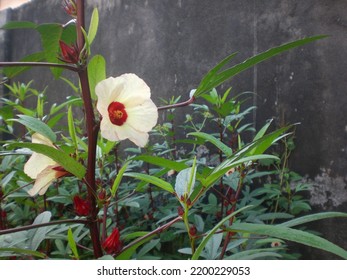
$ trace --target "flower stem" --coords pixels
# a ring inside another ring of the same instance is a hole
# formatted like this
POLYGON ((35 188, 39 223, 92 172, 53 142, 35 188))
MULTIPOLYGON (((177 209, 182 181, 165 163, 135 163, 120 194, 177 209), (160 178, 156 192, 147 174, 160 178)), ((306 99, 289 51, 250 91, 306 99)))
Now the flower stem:
POLYGON ((22 231, 28 230, 41 227, 50 226, 59 224, 74 223, 84 224, 88 224, 88 221, 83 219, 68 219, 66 220, 60 220, 48 222, 47 223, 35 224, 24 226, 13 228, 2 230, 0 230, 0 236, 4 234, 8 234, 17 232, 22 231))
POLYGON ((123 252, 133 246, 153 235, 158 234, 159 234, 164 231, 171 226, 177 222, 182 221, 182 217, 179 216, 169 222, 147 234, 141 237, 140 237, 126 246, 123 247, 122 252, 123 252))
POLYGON ((195 97, 194 96, 192 97, 186 101, 179 103, 172 104, 164 106, 158 107, 158 111, 171 109, 174 108, 187 106, 194 102, 195 101, 195 97))
MULTIPOLYGON (((92 244, 95 258, 100 258, 103 254, 100 242, 100 235, 98 223, 98 207, 96 201, 96 186, 95 177, 96 155, 97 140, 99 129, 99 124, 96 123, 89 84, 87 68, 85 66, 80 68, 80 71, 78 72, 81 86, 83 103, 84 105, 86 120, 86 125, 88 141, 88 148, 87 171, 85 178, 88 193, 87 198, 90 203, 91 207, 89 215, 89 226, 92 244)), ((82 27, 84 30, 84 0, 77 0, 77 24, 76 28, 77 36, 77 44, 80 52, 84 46, 84 37, 82 31, 82 27)))
POLYGON ((76 72, 80 71, 79 70, 75 65, 69 64, 64 64, 45 62, 0 62, 0 67, 49 67, 62 68, 76 72))

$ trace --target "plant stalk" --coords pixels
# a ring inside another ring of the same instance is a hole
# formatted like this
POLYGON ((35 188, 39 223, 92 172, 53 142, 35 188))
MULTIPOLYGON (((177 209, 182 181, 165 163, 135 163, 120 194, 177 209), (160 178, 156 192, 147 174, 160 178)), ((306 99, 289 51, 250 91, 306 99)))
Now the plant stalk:
MULTIPOLYGON (((82 93, 82 97, 85 111, 88 142, 88 148, 87 171, 85 178, 88 193, 87 198, 90 203, 91 207, 89 215, 89 226, 92 244, 95 258, 100 258, 103 254, 100 241, 100 235, 98 223, 98 208, 95 195, 97 191, 96 188, 95 176, 97 140, 99 129, 99 124, 96 123, 89 85, 87 67, 82 67, 78 73, 80 81, 82 93)), ((85 43, 82 31, 84 28, 84 0, 77 0, 77 26, 76 24, 77 32, 77 44, 80 51, 83 49, 85 43)))

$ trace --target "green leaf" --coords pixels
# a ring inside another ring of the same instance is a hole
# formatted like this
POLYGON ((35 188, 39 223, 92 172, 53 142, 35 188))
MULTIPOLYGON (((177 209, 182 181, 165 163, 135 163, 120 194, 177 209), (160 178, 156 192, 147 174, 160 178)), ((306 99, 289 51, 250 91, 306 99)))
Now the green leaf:
POLYGON ((259 155, 240 157, 240 159, 237 157, 229 159, 227 159, 224 161, 212 171, 212 173, 203 180, 201 180, 201 183, 208 188, 212 186, 214 182, 215 182, 220 178, 229 170, 234 167, 241 165, 241 164, 259 160, 264 159, 271 159, 278 160, 278 157, 271 155, 263 154, 265 155, 259 155))
POLYGON ((199 95, 212 89, 218 86, 227 80, 247 69, 255 65, 272 57, 296 47, 298 47, 317 40, 322 39, 328 37, 325 35, 321 35, 317 36, 309 37, 288 43, 282 45, 277 47, 272 48, 264 52, 254 56, 230 68, 220 72, 218 72, 224 65, 230 61, 234 54, 229 56, 220 63, 214 68, 212 73, 208 73, 203 79, 195 92, 195 96, 199 96, 199 95), (217 67, 217 71, 215 70, 217 67))
POLYGON ((207 92, 213 88, 208 89, 208 84, 209 84, 211 79, 216 75, 218 71, 233 59, 237 54, 236 52, 231 54, 225 58, 220 62, 204 76, 200 84, 194 94, 194 95, 196 98, 200 95, 205 92, 207 92))
POLYGON ((113 184, 111 189, 111 193, 112 197, 114 197, 117 191, 121 181, 123 177, 123 175, 127 168, 130 162, 131 161, 129 161, 125 163, 119 171, 113 184))
POLYGON ((10 143, 9 148, 19 147, 31 149, 32 151, 48 156, 60 165, 67 171, 76 176, 77 178, 81 179, 85 176, 86 171, 85 167, 61 150, 58 150, 54 148, 50 147, 46 145, 33 143, 10 143))
POLYGON ((11 119, 11 121, 15 121, 20 123, 27 127, 28 128, 44 136, 49 139, 52 143, 56 142, 56 136, 55 134, 49 126, 38 119, 30 116, 22 115, 18 115, 19 119, 11 119))
MULTIPOLYGON (((41 37, 42 44, 45 56, 47 62, 56 63, 60 63, 62 62, 58 59, 59 49, 59 41, 61 38, 63 30, 63 28, 61 24, 51 23, 47 23, 49 24, 44 24, 40 25, 36 28, 39 33, 40 33, 41 37)), ((59 78, 63 70, 62 68, 51 67, 51 70, 55 78, 59 78)))
POLYGON ((181 202, 181 197, 184 197, 189 198, 192 193, 194 189, 195 184, 196 172, 196 160, 194 160, 194 163, 192 167, 183 170, 178 173, 176 177, 175 187, 175 191, 177 195, 181 202))
POLYGON ((153 164, 157 166, 163 167, 169 169, 174 170, 178 172, 189 167, 188 165, 187 165, 183 162, 179 162, 170 160, 160 157, 144 155, 140 155, 133 158, 133 160, 138 160, 153 164))
POLYGON ((271 124, 273 120, 272 118, 271 120, 266 123, 258 132, 254 138, 253 141, 255 141, 259 139, 264 136, 264 135, 271 124))
POLYGON ((205 247, 207 244, 207 243, 214 234, 222 225, 233 217, 237 214, 245 210, 254 207, 251 205, 249 205, 244 207, 232 213, 221 220, 218 224, 214 226, 214 228, 209 231, 203 239, 202 241, 197 248, 192 257, 192 260, 198 260, 199 257, 202 251, 205 247))
POLYGON ((281 255, 275 252, 278 251, 278 248, 267 248, 263 249, 253 249, 239 252, 225 258, 225 260, 248 260, 259 259, 276 258, 282 258, 282 255, 281 255))
POLYGON ((310 233, 303 231, 294 229, 279 225, 252 224, 246 223, 236 223, 231 226, 228 230, 234 232, 241 232, 252 233, 262 235, 266 235, 295 242, 316 248, 327 251, 331 253, 335 254, 347 260, 347 251, 340 247, 325 239, 310 233))
POLYGON ((141 180, 154 185, 171 193, 174 193, 174 189, 173 189, 172 185, 165 181, 159 178, 146 174, 130 172, 128 173, 124 173, 124 176, 131 177, 141 180))
MULTIPOLYGON (((17 66, 15 67, 5 67, 4 69, 4 73, 8 78, 12 78, 30 69, 32 67, 28 66, 17 66)), ((37 62, 42 61, 45 59, 45 55, 44 52, 38 52, 36 53, 31 54, 27 56, 26 56, 19 61, 21 62, 37 62)))
POLYGON ((74 237, 71 229, 71 228, 68 229, 68 233, 67 238, 69 246, 74 255, 76 259, 79 259, 79 256, 75 240, 74 241, 74 237))
MULTIPOLYGON (((29 248, 32 250, 37 250, 40 244, 45 238, 49 228, 47 226, 45 227, 41 227, 28 230, 29 244, 29 248)), ((45 211, 38 215, 35 219, 33 223, 33 225, 41 224, 46 223, 50 221, 52 215, 50 211, 45 211)))
POLYGON ((284 134, 284 132, 285 132, 294 126, 295 125, 290 125, 279 129, 260 138, 255 140, 253 143, 255 143, 254 148, 246 154, 249 155, 255 155, 264 153, 270 146, 277 142, 281 139, 291 134, 291 133, 284 134))
POLYGON ((232 149, 226 145, 218 139, 210 134, 209 134, 202 132, 193 132, 186 135, 191 136, 199 137, 207 141, 208 141, 214 145, 220 150, 228 157, 232 155, 232 149))
POLYGON ((324 212, 326 213, 321 213, 306 215, 283 223, 279 226, 292 227, 306 223, 312 222, 315 221, 322 219, 331 218, 347 218, 347 213, 337 212, 324 212))
POLYGON ((35 29, 37 26, 38 25, 32 22, 26 21, 12 21, 3 25, 1 28, 2 29, 10 30, 11 29, 35 29))
POLYGON ((74 121, 72 110, 72 108, 73 107, 69 106, 68 111, 68 128, 70 136, 76 150, 77 150, 78 146, 76 134, 76 131, 74 121))
POLYGON ((44 259, 45 257, 46 259, 46 255, 42 253, 37 251, 24 249, 18 248, 0 248, 0 252, 10 252, 17 253, 19 254, 32 256, 44 259))
POLYGON ((133 242, 133 245, 127 248, 121 253, 116 257, 114 258, 117 260, 129 260, 134 253, 135 253, 137 248, 145 243, 149 241, 157 235, 152 235, 148 237, 143 239, 138 242, 133 242))
POLYGON ((92 99, 96 100, 95 88, 98 83, 103 80, 106 79, 106 62, 102 55, 95 55, 90 61, 88 65, 88 76, 92 99))
POLYGON ((90 24, 88 32, 88 40, 90 46, 94 40, 97 33, 99 21, 99 17, 98 10, 97 8, 94 8, 91 18, 90 24))

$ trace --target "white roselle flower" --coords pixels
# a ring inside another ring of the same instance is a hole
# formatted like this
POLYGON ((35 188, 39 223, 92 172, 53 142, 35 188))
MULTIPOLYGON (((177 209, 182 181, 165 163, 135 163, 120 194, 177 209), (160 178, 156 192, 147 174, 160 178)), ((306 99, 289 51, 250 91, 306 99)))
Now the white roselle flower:
MULTIPOLYGON (((28 191, 30 196, 35 196, 36 194, 43 195, 54 180, 63 176, 64 176, 68 173, 58 164, 53 160, 45 155, 33 152, 31 156, 24 166, 24 172, 30 177, 35 180, 33 188, 28 191)), ((32 136, 32 143, 43 144, 55 148, 52 142, 48 139, 42 135, 38 133, 34 133, 32 136)))
POLYGON ((95 91, 98 98, 97 109, 102 117, 100 128, 102 137, 111 141, 118 141, 128 139, 140 147, 144 147, 148 140, 148 133, 157 124, 158 114, 157 108, 151 99, 151 94, 150 89, 146 83, 135 74, 124 74, 116 78, 112 77, 103 80, 96 85, 95 91))

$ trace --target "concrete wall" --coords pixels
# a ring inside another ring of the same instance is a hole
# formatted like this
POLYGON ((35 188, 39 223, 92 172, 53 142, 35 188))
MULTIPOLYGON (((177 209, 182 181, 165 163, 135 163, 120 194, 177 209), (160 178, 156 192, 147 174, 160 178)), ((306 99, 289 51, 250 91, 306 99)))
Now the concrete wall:
MULTIPOLYGON (((233 92, 253 91, 257 94, 251 102, 259 107, 252 119, 259 128, 268 118, 275 118, 277 124, 300 122, 296 135, 297 147, 291 159, 291 168, 307 177, 307 181, 314 184, 310 199, 315 211, 347 210, 347 191, 346 187, 347 119, 345 111, 347 103, 347 59, 347 21, 344 14, 347 9, 347 2, 343 0, 287 0, 283 1, 271 0, 264 1, 250 0, 120 0, 112 1, 88 0, 87 16, 95 5, 99 8, 101 25, 96 39, 98 43, 93 46, 93 54, 101 53, 107 60, 107 74, 115 76, 127 72, 135 72, 150 84, 154 98, 159 104, 159 97, 184 95, 197 86, 202 76, 221 59, 232 52, 240 51, 234 62, 240 62, 252 55, 283 43, 311 35, 326 34, 331 37, 289 52, 248 70, 232 80, 233 92)), ((11 20, 30 20, 39 23, 68 21, 67 17, 60 8, 60 0, 37 0, 11 12, 11 20)), ((38 35, 27 31, 12 31, 11 36, 11 53, 9 59, 13 61, 40 49, 38 35)), ((68 88, 60 81, 56 81, 43 70, 36 69, 20 78, 24 80, 35 79, 34 85, 39 88, 49 84, 50 100, 56 101, 70 94, 68 88)), ((330 220, 312 224, 326 237, 347 249, 346 232, 347 223, 342 220, 330 220)), ((335 258, 331 255, 313 250, 303 249, 306 258, 335 258)), ((183 108, 182 116, 191 109, 183 108)))

